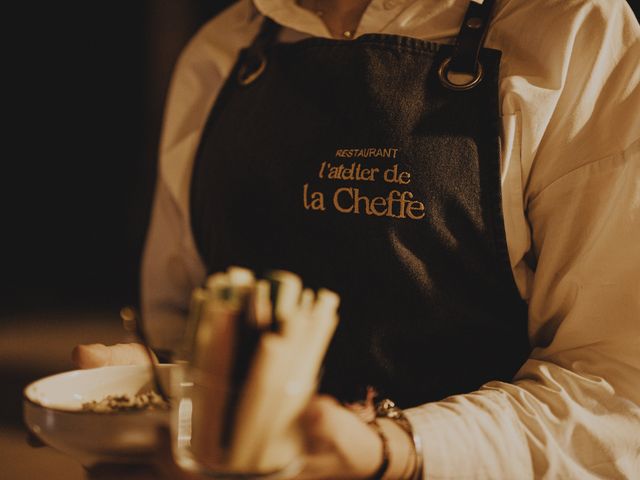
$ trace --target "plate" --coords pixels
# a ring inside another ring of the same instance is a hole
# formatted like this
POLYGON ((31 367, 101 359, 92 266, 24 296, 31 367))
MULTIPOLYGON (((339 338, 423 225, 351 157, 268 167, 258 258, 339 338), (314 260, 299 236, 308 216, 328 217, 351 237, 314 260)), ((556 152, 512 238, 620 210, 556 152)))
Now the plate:
MULTIPOLYGON (((110 413, 96 413, 82 410, 82 403, 101 400, 110 395, 133 395, 151 388, 151 375, 149 367, 142 365, 126 365, 71 371, 46 377, 29 384, 24 391, 24 420, 30 431, 44 443, 74 458, 87 467, 102 463, 121 463, 144 462, 160 445, 159 427, 169 427, 169 410, 154 410, 122 411, 110 413)), ((172 365, 161 365, 159 369, 163 385, 168 385, 172 365)))

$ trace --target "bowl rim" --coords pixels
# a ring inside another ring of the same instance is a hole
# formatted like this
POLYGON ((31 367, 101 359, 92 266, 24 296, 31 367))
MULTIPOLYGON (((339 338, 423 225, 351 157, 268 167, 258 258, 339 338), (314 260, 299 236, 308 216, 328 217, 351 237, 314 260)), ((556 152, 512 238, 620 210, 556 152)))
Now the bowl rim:
MULTIPOLYGON (((129 365, 113 365, 84 369, 75 369, 56 373, 39 378, 31 382, 24 387, 22 391, 22 395, 23 403, 35 408, 58 413, 77 415, 97 415, 101 416, 120 415, 160 414, 169 412, 171 408, 164 410, 157 409, 119 410, 107 412, 97 412, 88 410, 76 409, 67 409, 43 405, 30 397, 27 392, 31 388, 38 383, 55 377, 67 375, 79 372, 90 372, 93 370, 98 370, 128 367, 147 368, 151 378, 152 373, 150 366, 142 364, 131 364, 129 365)), ((175 364, 159 364, 156 366, 163 370, 168 369, 175 366, 175 364)))

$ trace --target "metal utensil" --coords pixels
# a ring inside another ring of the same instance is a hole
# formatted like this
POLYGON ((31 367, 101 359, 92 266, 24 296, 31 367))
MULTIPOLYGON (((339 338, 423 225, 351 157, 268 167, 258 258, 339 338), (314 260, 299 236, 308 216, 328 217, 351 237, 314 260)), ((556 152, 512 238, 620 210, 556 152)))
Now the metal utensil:
POLYGON ((156 363, 156 358, 150 346, 142 324, 141 318, 134 307, 130 306, 125 306, 120 311, 120 316, 122 320, 124 329, 129 333, 133 333, 144 347, 150 362, 153 383, 156 391, 162 398, 165 402, 170 403, 170 398, 160 382, 160 377, 156 363))

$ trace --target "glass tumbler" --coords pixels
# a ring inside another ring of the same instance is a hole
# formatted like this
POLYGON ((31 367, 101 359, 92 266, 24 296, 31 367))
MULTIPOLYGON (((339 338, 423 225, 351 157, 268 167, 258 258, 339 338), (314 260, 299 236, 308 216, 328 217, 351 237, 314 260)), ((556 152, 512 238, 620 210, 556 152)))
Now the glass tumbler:
POLYGON ((245 385, 231 385, 227 382, 222 382, 187 362, 179 362, 172 371, 171 394, 174 403, 171 420, 172 450, 175 463, 186 471, 218 479, 278 479, 293 478, 302 469, 302 437, 295 418, 315 389, 288 384, 269 386, 259 392, 253 387, 247 389, 245 385))

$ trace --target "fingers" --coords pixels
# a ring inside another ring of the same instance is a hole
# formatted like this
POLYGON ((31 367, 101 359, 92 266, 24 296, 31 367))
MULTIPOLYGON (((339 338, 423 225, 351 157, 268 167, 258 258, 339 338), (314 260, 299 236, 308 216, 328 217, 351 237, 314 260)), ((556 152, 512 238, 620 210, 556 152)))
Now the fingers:
POLYGON ((114 365, 130 365, 149 364, 149 359, 145 350, 145 347, 140 344, 133 343, 129 344, 119 344, 108 346, 101 344, 93 344, 79 345, 74 348, 72 352, 72 360, 75 366, 83 369, 114 365))
POLYGON ((365 401, 345 404, 345 406, 354 413, 358 415, 365 423, 370 423, 376 420, 376 409, 374 399, 378 394, 374 387, 368 386, 367 389, 367 393, 365 401))
POLYGON ((369 423, 375 420, 376 416, 375 407, 371 406, 364 403, 352 403, 344 406, 355 414, 365 423, 369 423))
POLYGON ((109 350, 105 345, 99 344, 93 344, 89 345, 77 345, 72 352, 72 360, 75 366, 79 368, 93 368, 108 365, 111 354, 109 350))
POLYGON ((300 477, 305 479, 322 478, 365 478, 375 470, 382 455, 382 443, 379 435, 356 414, 343 406, 334 398, 327 396, 315 396, 309 403, 300 420, 306 443, 305 467, 300 477))

